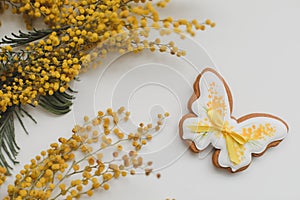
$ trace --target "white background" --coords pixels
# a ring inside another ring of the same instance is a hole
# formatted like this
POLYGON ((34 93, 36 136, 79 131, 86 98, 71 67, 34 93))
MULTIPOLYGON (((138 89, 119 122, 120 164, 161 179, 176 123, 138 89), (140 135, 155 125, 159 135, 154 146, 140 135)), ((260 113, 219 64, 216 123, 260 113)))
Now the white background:
MULTIPOLYGON (((299 116, 300 107, 299 80, 300 29, 298 19, 300 19, 300 0, 254 0, 250 1, 232 0, 223 1, 219 0, 173 0, 169 6, 162 11, 162 15, 170 15, 176 18, 202 19, 209 18, 217 22, 216 28, 196 35, 195 40, 201 43, 208 53, 219 71, 225 78, 229 84, 234 96, 234 116, 238 117, 251 112, 266 112, 280 116, 287 121, 290 127, 289 135, 278 147, 271 149, 263 156, 255 159, 251 165, 246 171, 236 174, 231 174, 224 170, 215 169, 211 161, 211 154, 203 159, 198 159, 197 155, 190 153, 182 142, 176 139, 178 134, 177 123, 181 115, 186 113, 185 103, 193 91, 178 81, 177 85, 171 82, 168 88, 175 91, 175 97, 153 84, 134 92, 131 100, 127 98, 126 93, 133 91, 125 91, 118 93, 112 92, 113 88, 117 91, 122 91, 121 85, 111 80, 122 81, 122 85, 126 85, 126 78, 120 78, 123 72, 128 72, 130 65, 137 66, 142 58, 148 59, 152 62, 162 63, 172 67, 172 63, 163 57, 158 57, 149 58, 148 54, 144 54, 139 57, 128 54, 127 69, 119 70, 113 67, 105 72, 100 68, 81 76, 81 81, 74 86, 79 92, 75 101, 73 112, 61 117, 57 117, 46 113, 41 110, 35 110, 31 112, 38 121, 37 125, 25 120, 30 133, 29 137, 17 127, 17 139, 22 150, 18 158, 22 164, 26 163, 42 149, 47 148, 50 143, 61 136, 68 136, 75 121, 85 114, 92 115, 97 109, 122 104, 128 106, 133 113, 133 121, 150 120, 148 112, 154 105, 158 105, 171 113, 171 117, 162 132, 154 139, 152 148, 167 147, 169 153, 155 154, 152 160, 157 162, 162 178, 158 180, 154 177, 147 177, 141 176, 131 177, 112 183, 110 192, 100 192, 91 199, 110 199, 155 200, 169 198, 198 200, 203 199, 300 199, 299 184, 300 173, 299 168, 300 159, 299 150, 300 133, 299 116), (100 75, 105 74, 105 79, 100 75), (181 99, 176 102, 177 97, 181 99)), ((172 75, 168 75, 168 71, 156 71, 153 66, 143 73, 137 70, 136 83, 141 85, 143 78, 154 76, 153 82, 167 84, 166 80, 177 79, 172 75)), ((3 25, 0 29, 0 36, 8 33, 21 27, 21 22, 1 18, 3 25)), ((197 74, 187 74, 193 70, 179 71, 186 78, 188 83, 192 83, 197 74)), ((209 61, 199 61, 199 68, 204 67, 209 61)), ((17 165, 15 172, 20 169, 21 165, 17 165)), ((3 187, 0 196, 4 195, 3 187)))

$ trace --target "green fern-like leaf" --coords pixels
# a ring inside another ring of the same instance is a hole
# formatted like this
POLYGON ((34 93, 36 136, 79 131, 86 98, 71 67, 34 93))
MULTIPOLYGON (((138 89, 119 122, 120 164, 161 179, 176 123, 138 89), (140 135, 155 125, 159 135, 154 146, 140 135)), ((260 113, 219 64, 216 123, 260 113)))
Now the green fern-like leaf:
MULTIPOLYGON (((21 126, 28 135, 28 132, 22 120, 23 117, 28 117, 36 123, 37 123, 35 119, 21 106, 13 106, 0 115, 0 165, 6 168, 9 172, 12 168, 11 164, 17 164, 16 157, 20 148, 19 147, 16 142, 15 135, 15 128, 14 119, 18 120, 21 126)), ((39 100, 39 105, 48 111, 57 115, 67 114, 71 110, 72 102, 74 98, 72 94, 76 92, 71 89, 68 89, 68 92, 57 92, 52 95, 41 96, 39 100)))
POLYGON ((54 31, 50 29, 48 30, 37 30, 35 29, 32 31, 27 32, 29 33, 25 33, 21 31, 19 31, 19 34, 12 33, 12 37, 5 36, 0 43, 0 45, 5 44, 11 45, 13 47, 22 46, 20 45, 28 44, 35 41, 43 38, 50 34, 50 33, 54 31))
POLYGON ((0 40, 0 45, 4 45, 3 44, 12 46, 13 47, 21 46, 33 42, 37 41, 47 36, 53 32, 55 32, 53 31, 59 32, 68 28, 70 27, 68 26, 57 29, 47 29, 41 30, 33 29, 33 31, 30 31, 26 33, 25 33, 21 31, 20 30, 18 34, 12 33, 12 37, 6 36, 3 37, 1 42, 0 40))
POLYGON ((2 113, 1 112, 0 125, 0 166, 1 166, 5 167, 8 171, 12 169, 11 164, 17 164, 16 157, 20 148, 19 147, 16 142, 15 138, 15 134, 14 119, 16 117, 20 123, 25 132, 28 134, 28 133, 22 120, 22 118, 27 117, 31 119, 36 123, 35 119, 23 108, 20 106, 14 106, 9 108, 6 112, 2 113))
POLYGON ((56 92, 52 95, 41 96, 39 100, 39 105, 48 111, 54 114, 58 115, 62 115, 68 113, 71 109, 72 103, 73 105, 72 101, 74 98, 73 93, 77 93, 71 89, 68 89, 68 92, 62 92, 64 93, 58 92, 56 92))
POLYGON ((6 160, 10 160, 13 164, 19 163, 16 161, 16 156, 18 152, 19 148, 15 140, 14 116, 14 108, 10 108, 4 113, 2 115, 0 119, 0 165, 8 169, 12 169, 8 161, 6 160))
POLYGON ((7 173, 10 174, 10 170, 13 169, 11 165, 15 165, 15 164, 19 163, 16 159, 16 157, 20 149, 17 143, 16 144, 15 126, 14 119, 17 118, 20 124, 24 131, 28 134, 28 132, 22 120, 25 116, 29 117, 31 119, 36 123, 36 120, 24 109, 20 106, 15 106, 8 108, 5 112, 1 113, 0 122, 0 166, 4 167, 7 169, 7 173))

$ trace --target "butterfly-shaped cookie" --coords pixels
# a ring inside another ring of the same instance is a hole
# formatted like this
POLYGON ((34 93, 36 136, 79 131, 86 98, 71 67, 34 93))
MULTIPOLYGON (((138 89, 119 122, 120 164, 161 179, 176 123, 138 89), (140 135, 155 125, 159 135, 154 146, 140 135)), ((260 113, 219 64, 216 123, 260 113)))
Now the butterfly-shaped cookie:
POLYGON ((223 78, 214 70, 210 68, 206 68, 198 76, 194 84, 194 93, 190 99, 188 106, 191 113, 184 116, 181 120, 179 125, 181 138, 189 144, 191 150, 198 153, 212 146, 215 150, 213 154, 213 162, 215 166, 228 169, 232 172, 237 172, 246 169, 250 164, 253 156, 261 156, 268 148, 276 146, 286 137, 288 130, 288 124, 281 119, 275 116, 268 114, 256 113, 247 115, 237 119, 232 116, 233 100, 229 87, 223 78))

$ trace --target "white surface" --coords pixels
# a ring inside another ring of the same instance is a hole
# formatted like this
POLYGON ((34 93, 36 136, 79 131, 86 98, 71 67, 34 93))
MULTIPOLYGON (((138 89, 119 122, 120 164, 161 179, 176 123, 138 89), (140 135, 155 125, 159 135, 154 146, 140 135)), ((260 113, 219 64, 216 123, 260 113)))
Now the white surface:
MULTIPOLYGON (((187 80, 187 85, 183 84, 185 80, 176 83, 170 82, 168 88, 176 91, 174 96, 170 91, 164 92, 162 87, 157 87, 153 84, 136 91, 129 102, 125 93, 110 92, 114 85, 118 91, 125 85, 126 78, 120 78, 123 67, 119 72, 118 63, 105 72, 105 78, 101 79, 104 83, 97 86, 99 76, 104 71, 100 68, 81 76, 81 82, 76 83, 76 87, 79 91, 75 103, 73 112, 61 117, 55 117, 40 110, 35 110, 31 113, 38 119, 38 125, 34 125, 28 120, 27 126, 30 131, 29 137, 19 130, 17 134, 19 143, 22 149, 18 159, 24 164, 39 151, 48 147, 51 142, 63 135, 68 136, 75 121, 85 114, 91 115, 96 112, 96 108, 104 108, 110 105, 110 97, 114 97, 112 104, 116 106, 120 104, 120 100, 132 110, 134 120, 150 120, 148 113, 153 106, 153 102, 173 114, 163 132, 157 136, 149 148, 164 150, 164 154, 150 154, 155 155, 153 159, 160 167, 167 166, 161 170, 162 177, 159 181, 153 177, 138 176, 120 180, 111 185, 111 190, 107 192, 101 192, 91 199, 140 199, 147 200, 171 198, 196 200, 205 199, 291 199, 299 199, 300 193, 298 188, 300 175, 299 169, 300 157, 299 153, 300 127, 298 120, 300 108, 299 81, 300 28, 298 24, 300 4, 299 0, 254 0, 250 1, 230 0, 225 1, 217 0, 173 0, 168 8, 162 11, 164 15, 171 15, 175 18, 184 17, 203 19, 208 17, 217 22, 217 27, 204 33, 198 33, 196 38, 205 48, 230 86, 235 99, 234 115, 238 117, 251 112, 266 112, 280 116, 287 121, 290 127, 289 137, 277 147, 268 151, 263 157, 255 158, 251 165, 246 171, 236 174, 230 174, 226 171, 216 169, 211 162, 211 155, 201 160, 196 155, 189 152, 181 141, 174 139, 178 134, 177 123, 182 112, 186 112, 185 103, 192 91, 188 84, 192 83, 197 74, 191 74, 192 69, 185 71, 181 71, 174 66, 187 80), (119 85, 109 80, 122 80, 119 85), (183 97, 177 101, 176 96, 183 97)), ((135 79, 136 83, 144 77, 149 79, 155 72, 154 81, 166 83, 169 77, 160 72, 155 71, 156 65, 149 67, 151 72, 137 74, 135 79)), ((143 56, 164 63, 164 57, 159 58, 155 57, 150 58, 146 54, 138 57, 132 55, 126 66, 137 65, 143 56)), ((11 21, 4 21, 1 29, 1 35, 17 29, 11 21), (4 31, 5 24, 11 24, 10 29, 4 31)), ((20 170, 21 166, 16 166, 16 171, 20 170)), ((4 195, 2 190, 0 196, 4 195)))

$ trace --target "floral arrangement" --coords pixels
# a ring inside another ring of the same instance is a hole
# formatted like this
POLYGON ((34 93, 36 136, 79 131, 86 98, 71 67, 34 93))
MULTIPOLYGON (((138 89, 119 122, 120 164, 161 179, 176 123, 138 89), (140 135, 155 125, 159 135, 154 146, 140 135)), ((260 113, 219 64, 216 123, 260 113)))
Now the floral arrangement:
MULTIPOLYGON (((7 195, 3 200, 16 199, 39 199, 43 200, 50 199, 52 200, 64 198, 69 200, 86 196, 92 196, 96 190, 107 190, 110 188, 109 184, 112 180, 138 173, 143 173, 148 176, 152 173, 151 161, 145 162, 142 157, 138 154, 144 145, 152 139, 152 134, 160 130, 164 120, 169 114, 158 114, 158 121, 154 124, 146 124, 140 123, 134 132, 130 133, 122 131, 121 123, 128 123, 130 113, 125 111, 124 106, 116 111, 109 109, 105 112, 99 111, 97 116, 91 120, 85 115, 83 125, 76 125, 72 130, 72 136, 69 138, 59 138, 58 142, 52 143, 49 149, 42 152, 30 161, 15 177, 14 184, 9 185, 7 191, 7 195)), ((5 180, 5 168, 0 168, 0 186, 5 180)), ((160 177, 159 173, 156 177, 160 177)))
POLYGON ((22 127, 27 131, 22 121, 22 117, 27 116, 36 122, 32 116, 26 111, 26 104, 35 107, 39 105, 48 111, 58 115, 64 114, 70 111, 74 92, 70 87, 70 82, 78 77, 79 73, 88 69, 94 59, 104 57, 108 52, 116 51, 123 53, 130 51, 139 52, 145 49, 157 50, 179 56, 184 56, 186 52, 177 48, 173 41, 163 44, 158 37, 153 41, 148 40, 150 28, 157 30, 162 35, 174 33, 184 37, 184 33, 194 36, 196 30, 205 30, 206 26, 214 27, 215 23, 210 20, 203 21, 180 19, 176 20, 171 17, 161 18, 158 10, 165 7, 170 0, 163 0, 155 3, 150 0, 0 0, 0 13, 10 9, 13 14, 22 15, 23 19, 26 24, 28 31, 24 32, 14 33, 10 36, 4 36, 0 42, 0 125, 0 166, 4 166, 7 170, 11 169, 10 162, 17 163, 16 158, 19 148, 15 141, 14 124, 14 118, 18 119, 22 127))

